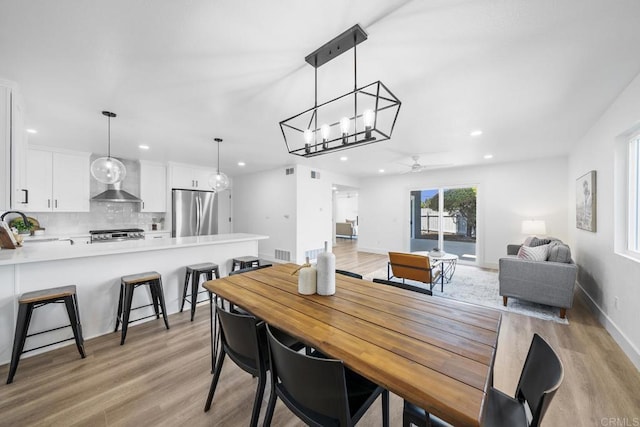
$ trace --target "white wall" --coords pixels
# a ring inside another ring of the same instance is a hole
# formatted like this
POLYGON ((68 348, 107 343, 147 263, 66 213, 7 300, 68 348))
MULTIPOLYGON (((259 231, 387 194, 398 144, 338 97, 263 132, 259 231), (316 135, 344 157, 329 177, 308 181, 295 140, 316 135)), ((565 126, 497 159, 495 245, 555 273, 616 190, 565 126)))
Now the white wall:
POLYGON ((359 183, 356 179, 302 165, 280 167, 275 170, 249 175, 235 177, 233 193, 234 231, 268 235, 270 239, 259 241, 259 253, 261 258, 275 260, 275 249, 290 251, 292 262, 304 263, 304 251, 322 248, 324 241, 332 242, 332 184, 338 184, 356 187, 359 183), (320 172, 320 179, 314 179, 310 177, 311 170, 320 172), (294 167, 294 175, 285 175, 286 167, 294 167))
POLYGON ((638 129, 640 122, 640 76, 637 76, 573 149, 569 161, 569 228, 574 257, 579 267, 578 282, 588 296, 587 300, 599 316, 601 321, 638 368, 640 369, 640 330, 637 319, 640 306, 640 262, 626 257, 618 252, 626 243, 618 240, 618 251, 614 250, 616 229, 624 230, 626 204, 622 197, 625 184, 626 164, 616 161, 616 148, 623 148, 627 140, 626 134, 638 129), (597 170, 597 233, 575 229, 575 179, 591 170, 597 170), (615 307, 614 298, 618 298, 618 308, 615 307))
POLYGON ((409 250, 410 224, 410 191, 441 187, 478 186, 477 212, 478 264, 486 267, 497 268, 499 258, 506 255, 506 244, 522 242, 524 236, 520 235, 521 220, 534 218, 545 220, 548 234, 564 240, 568 239, 567 220, 567 161, 565 156, 504 164, 493 163, 483 166, 436 170, 422 173, 392 176, 382 176, 361 180, 359 194, 359 250, 381 253, 409 250))
POLYGON ((234 183, 232 202, 234 215, 234 231, 267 235, 269 239, 259 241, 259 257, 273 261, 275 249, 290 251, 293 257, 296 252, 296 229, 297 225, 296 186, 296 174, 290 175, 285 175, 286 166, 275 170, 236 177, 234 183))
POLYGON ((326 172, 299 165, 297 169, 297 198, 298 202, 297 221, 297 249, 295 261, 300 264, 305 261, 305 251, 323 248, 325 241, 329 242, 329 251, 332 245, 332 182, 326 172), (311 179, 311 170, 321 173, 319 179, 311 179))

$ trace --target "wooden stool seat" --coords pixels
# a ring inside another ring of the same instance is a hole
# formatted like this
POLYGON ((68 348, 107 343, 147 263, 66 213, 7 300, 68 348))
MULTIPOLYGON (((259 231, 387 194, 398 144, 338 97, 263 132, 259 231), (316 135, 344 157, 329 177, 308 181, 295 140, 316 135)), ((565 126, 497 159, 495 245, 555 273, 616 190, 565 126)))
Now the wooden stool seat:
POLYGON ((205 290, 199 292, 198 289, 201 275, 205 275, 206 280, 213 280, 214 274, 216 278, 220 277, 218 264, 212 263, 200 263, 198 264, 190 265, 186 267, 185 279, 183 289, 183 295, 180 310, 182 313, 185 302, 189 302, 191 306, 191 321, 195 320, 194 319, 196 308, 196 304, 204 301, 197 301, 198 294, 209 292, 205 290), (190 299, 187 299, 188 287, 191 287, 190 299))
POLYGON ((236 257, 232 259, 232 266, 231 270, 234 271, 238 266, 238 269, 243 269, 251 267, 259 266, 259 258, 252 256, 242 256, 240 257, 236 257))
POLYGON ((23 293, 18 300, 19 303, 15 334, 7 384, 12 383, 22 354, 28 352, 74 339, 78 350, 82 358, 85 358, 84 345, 81 326, 75 285, 58 287, 23 293), (70 324, 55 328, 48 329, 28 335, 30 321, 32 317, 33 310, 52 303, 64 303, 69 317, 70 324), (26 350, 24 350, 26 339, 32 336, 64 328, 72 327, 74 337, 61 340, 48 344, 26 350))
POLYGON ((161 280, 161 275, 155 271, 146 272, 124 276, 121 279, 122 282, 129 285, 152 281, 153 280, 161 280))
POLYGON ((74 285, 60 287, 29 292, 22 294, 19 299, 19 303, 23 304, 41 302, 48 300, 62 298, 67 296, 71 296, 76 294, 76 286, 74 285))
POLYGON ((158 272, 154 271, 147 272, 134 274, 121 277, 121 282, 116 323, 114 333, 118 330, 120 323, 122 324, 121 346, 125 341, 128 328, 128 324, 155 316, 159 320, 161 310, 166 329, 170 329, 167 316, 161 276, 158 272), (133 294, 136 287, 145 285, 149 286, 152 303, 136 307, 132 307, 133 294), (130 314, 132 310, 140 309, 148 306, 153 306, 155 315, 145 316, 134 320, 130 320, 130 314))

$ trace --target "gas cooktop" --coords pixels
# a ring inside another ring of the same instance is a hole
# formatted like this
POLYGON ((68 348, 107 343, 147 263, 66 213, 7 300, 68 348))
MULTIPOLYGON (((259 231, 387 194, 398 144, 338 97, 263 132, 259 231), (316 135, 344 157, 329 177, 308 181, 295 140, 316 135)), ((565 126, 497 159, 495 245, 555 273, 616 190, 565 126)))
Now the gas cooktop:
POLYGON ((89 232, 91 236, 91 243, 102 242, 112 242, 117 241, 136 240, 145 239, 144 230, 135 228, 130 229, 122 229, 100 230, 90 230, 89 232))

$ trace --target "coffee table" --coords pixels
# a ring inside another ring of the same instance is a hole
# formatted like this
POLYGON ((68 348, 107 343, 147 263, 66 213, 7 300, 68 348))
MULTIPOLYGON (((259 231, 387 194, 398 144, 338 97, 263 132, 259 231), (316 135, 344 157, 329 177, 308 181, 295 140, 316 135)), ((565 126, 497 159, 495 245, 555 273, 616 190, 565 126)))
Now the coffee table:
POLYGON ((426 251, 411 252, 418 255, 426 256, 430 258, 433 267, 440 265, 441 275, 441 286, 445 283, 450 283, 456 268, 459 257, 454 254, 445 253, 439 256, 435 256, 426 251))

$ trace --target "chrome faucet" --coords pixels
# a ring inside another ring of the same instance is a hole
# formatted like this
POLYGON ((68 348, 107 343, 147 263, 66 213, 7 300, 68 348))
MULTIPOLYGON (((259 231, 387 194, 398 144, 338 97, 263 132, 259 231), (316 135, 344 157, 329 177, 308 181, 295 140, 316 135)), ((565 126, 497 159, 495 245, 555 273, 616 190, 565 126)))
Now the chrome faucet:
POLYGON ((30 224, 28 220, 26 215, 24 213, 17 211, 5 211, 0 217, 0 221, 4 221, 5 216, 12 213, 22 216, 24 223, 26 227, 30 227, 30 224))

